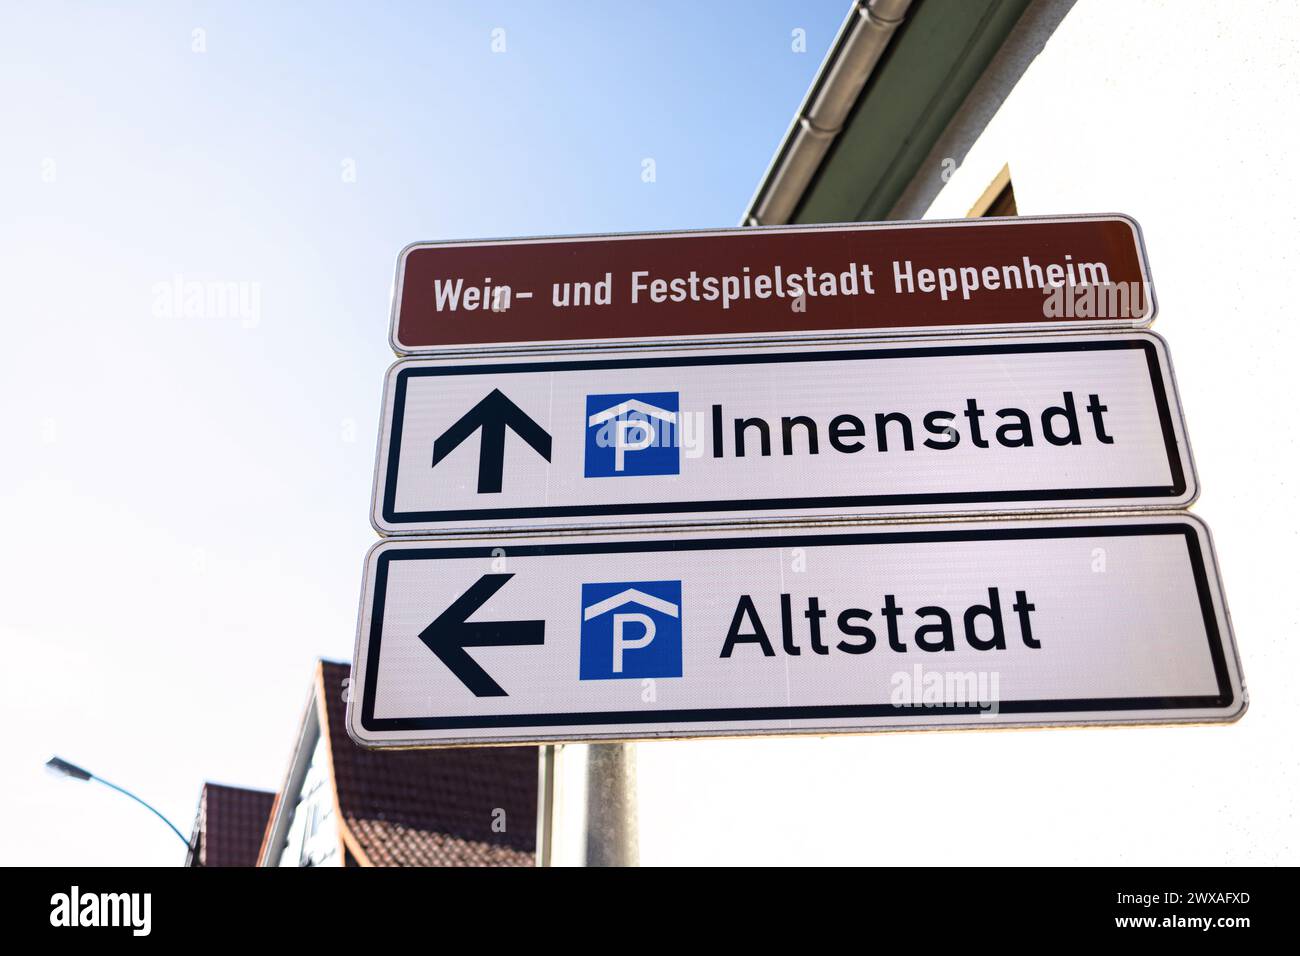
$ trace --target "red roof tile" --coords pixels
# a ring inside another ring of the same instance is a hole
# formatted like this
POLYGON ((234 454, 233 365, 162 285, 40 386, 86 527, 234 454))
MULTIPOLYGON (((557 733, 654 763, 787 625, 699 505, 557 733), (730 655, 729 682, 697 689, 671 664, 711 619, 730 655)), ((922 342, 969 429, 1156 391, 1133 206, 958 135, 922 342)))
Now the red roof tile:
POLYGON ((347 664, 321 662, 334 779, 342 818, 369 863, 379 866, 532 866, 535 854, 538 756, 537 747, 500 747, 432 750, 372 751, 358 747, 346 733, 343 683, 351 670, 347 664))
POLYGON ((201 794, 196 830, 197 842, 193 856, 193 865, 205 867, 250 867, 256 865, 263 836, 275 799, 275 794, 264 791, 206 783, 201 794))

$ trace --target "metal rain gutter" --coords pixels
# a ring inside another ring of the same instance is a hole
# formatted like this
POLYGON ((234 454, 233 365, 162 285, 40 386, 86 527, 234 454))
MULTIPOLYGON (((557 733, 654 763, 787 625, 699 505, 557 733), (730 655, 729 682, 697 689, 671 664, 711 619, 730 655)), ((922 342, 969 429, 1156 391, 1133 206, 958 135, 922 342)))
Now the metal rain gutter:
POLYGON ((841 129, 897 28, 905 18, 912 0, 857 0, 848 14, 797 113, 763 177, 742 220, 742 225, 775 225, 788 223, 808 186, 841 129))

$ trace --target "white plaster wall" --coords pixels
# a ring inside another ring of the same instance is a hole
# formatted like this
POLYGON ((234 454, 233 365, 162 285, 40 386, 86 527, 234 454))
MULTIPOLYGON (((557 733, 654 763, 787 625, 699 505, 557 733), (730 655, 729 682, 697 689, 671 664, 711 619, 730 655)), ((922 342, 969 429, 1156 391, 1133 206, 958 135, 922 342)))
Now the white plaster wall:
POLYGON ((1251 699, 1251 710, 1234 726, 887 735, 874 737, 654 743, 638 746, 642 863, 973 863, 1191 864, 1297 862, 1297 794, 1300 790, 1300 587, 1296 412, 1300 270, 1297 266, 1300 92, 1300 4, 1081 0, 1040 4, 1027 14, 896 210, 899 215, 963 216, 1007 162, 1022 214, 1127 211, 1144 226, 1160 307, 1155 329, 1169 339, 1204 491, 1196 510, 1214 531, 1251 699), (961 163, 947 183, 938 178, 949 155, 961 163))

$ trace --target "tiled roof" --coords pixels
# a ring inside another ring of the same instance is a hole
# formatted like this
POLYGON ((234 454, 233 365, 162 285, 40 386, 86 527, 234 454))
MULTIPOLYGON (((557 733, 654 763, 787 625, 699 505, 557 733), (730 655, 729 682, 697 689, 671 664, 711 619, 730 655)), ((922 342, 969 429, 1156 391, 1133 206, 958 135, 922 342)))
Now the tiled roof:
POLYGON ((256 865, 263 836, 275 799, 275 793, 209 783, 205 783, 202 791, 195 831, 197 841, 192 858, 193 865, 205 867, 250 867, 256 865))
POLYGON ((346 733, 343 684, 351 669, 345 664, 322 662, 323 689, 335 785, 343 821, 367 862, 375 866, 532 866, 535 854, 538 759, 537 747, 508 747, 391 751, 370 751, 357 746, 346 733))

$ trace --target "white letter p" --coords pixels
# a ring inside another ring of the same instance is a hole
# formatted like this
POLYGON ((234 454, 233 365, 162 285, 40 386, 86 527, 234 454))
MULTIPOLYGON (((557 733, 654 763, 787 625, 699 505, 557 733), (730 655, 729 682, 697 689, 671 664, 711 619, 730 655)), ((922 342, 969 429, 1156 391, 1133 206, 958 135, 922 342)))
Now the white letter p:
POLYGON ((642 450, 650 446, 654 436, 653 429, 648 422, 637 420, 620 420, 616 422, 615 441, 615 471, 623 472, 625 463, 625 452, 642 450), (629 441, 628 434, 634 430, 638 433, 635 441, 629 441))
POLYGON ((646 647, 653 641, 656 631, 656 627, 652 618, 642 613, 632 612, 613 614, 613 673, 623 673, 623 653, 625 649, 638 649, 646 647), (629 640, 624 637, 625 625, 630 622, 639 623, 643 628, 643 634, 635 640, 629 640))

